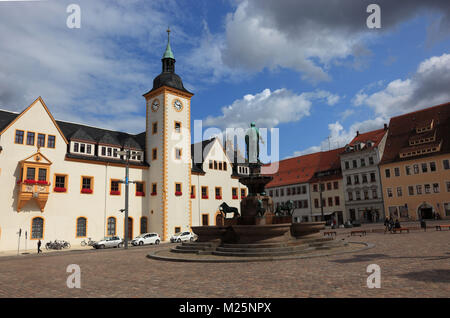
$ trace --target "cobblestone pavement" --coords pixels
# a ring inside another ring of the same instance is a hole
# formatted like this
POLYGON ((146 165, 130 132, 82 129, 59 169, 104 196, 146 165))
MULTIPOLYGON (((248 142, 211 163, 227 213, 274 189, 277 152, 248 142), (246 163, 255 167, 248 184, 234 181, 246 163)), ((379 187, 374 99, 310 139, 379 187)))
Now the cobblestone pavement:
POLYGON ((366 236, 356 236, 350 237, 343 231, 338 230, 337 239, 368 242, 376 244, 374 248, 352 254, 346 254, 316 258, 270 262, 240 263, 223 264, 166 262, 148 259, 146 255, 154 249, 169 248, 166 244, 158 246, 132 248, 128 250, 119 249, 65 252, 34 255, 4 257, 0 258, 0 297, 224 297, 388 297, 450 297, 450 231, 430 229, 426 232, 414 231, 408 234, 392 234, 370 233, 366 236), (69 264, 78 264, 81 268, 81 289, 70 289, 66 287, 67 274, 66 269, 69 264), (369 289, 366 284, 369 275, 366 271, 368 264, 378 264, 381 268, 381 289, 369 289))

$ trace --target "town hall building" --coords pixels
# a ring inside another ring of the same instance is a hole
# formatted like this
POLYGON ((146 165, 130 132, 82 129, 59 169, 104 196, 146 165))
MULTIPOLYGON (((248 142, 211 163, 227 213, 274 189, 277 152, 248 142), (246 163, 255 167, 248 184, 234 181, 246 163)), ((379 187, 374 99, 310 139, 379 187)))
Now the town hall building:
POLYGON ((175 59, 168 41, 162 60, 162 72, 154 80, 152 89, 144 94, 146 105, 146 131, 137 135, 68 122, 55 120, 43 99, 39 97, 20 113, 0 110, 0 236, 0 251, 17 249, 19 232, 21 236, 20 249, 34 247, 38 239, 44 242, 57 239, 69 241, 73 247, 88 238, 98 240, 106 236, 124 236, 125 230, 125 187, 124 182, 126 159, 119 154, 123 151, 129 151, 129 191, 128 235, 130 239, 142 233, 157 232, 163 240, 168 240, 175 232, 190 231, 192 225, 214 225, 222 202, 239 209, 241 199, 247 195, 247 188, 238 181, 244 169, 233 162, 226 153, 220 141, 215 138, 191 145, 190 124, 191 99, 194 95, 184 87, 181 79, 175 72, 175 59))

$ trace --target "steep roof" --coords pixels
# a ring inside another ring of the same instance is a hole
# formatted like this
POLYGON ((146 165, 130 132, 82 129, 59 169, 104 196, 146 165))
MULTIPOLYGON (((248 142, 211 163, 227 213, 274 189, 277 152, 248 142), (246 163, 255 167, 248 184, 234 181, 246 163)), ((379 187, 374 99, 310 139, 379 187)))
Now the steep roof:
POLYGON ((410 160, 436 155, 436 152, 423 153, 412 157, 400 158, 400 152, 418 150, 423 148, 425 144, 412 146, 408 141, 419 139, 418 136, 423 134, 423 138, 431 135, 436 136, 435 140, 440 144, 440 150, 437 154, 450 153, 450 103, 446 103, 399 116, 390 119, 388 135, 386 141, 386 146, 380 164, 384 164, 397 161, 410 160), (430 124, 433 123, 432 134, 426 133, 418 133, 416 129, 430 124))
POLYGON ((210 138, 212 139, 204 140, 195 144, 191 144, 192 172, 202 173, 206 172, 203 170, 204 154, 206 155, 207 154, 209 150, 208 149, 205 153, 205 148, 207 147, 211 147, 213 142, 215 141, 215 138, 210 138), (198 152, 201 150, 201 153, 198 152))
POLYGON ((0 131, 1 131, 8 126, 8 124, 12 122, 19 114, 17 113, 9 112, 11 111, 0 110, 0 131))
POLYGON ((383 128, 381 129, 375 130, 357 135, 348 145, 353 146, 359 143, 366 143, 367 141, 371 141, 374 143, 373 146, 376 147, 381 141, 387 130, 383 128))

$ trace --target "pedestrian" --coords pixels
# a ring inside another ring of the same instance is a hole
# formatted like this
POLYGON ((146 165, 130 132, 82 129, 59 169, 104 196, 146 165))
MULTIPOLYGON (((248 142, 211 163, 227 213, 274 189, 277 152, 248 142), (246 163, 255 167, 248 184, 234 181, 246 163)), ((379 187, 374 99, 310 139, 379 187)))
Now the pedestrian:
POLYGON ((389 231, 392 232, 394 227, 394 221, 392 217, 393 216, 390 216, 389 223, 389 231))
POLYGON ((395 223, 395 227, 396 229, 401 228, 401 227, 400 223, 398 219, 396 219, 395 223))
POLYGON ((41 240, 39 239, 37 244, 38 250, 38 254, 43 252, 42 251, 40 248, 41 246, 41 240))
POLYGON ((387 216, 386 215, 384 223, 385 229, 385 234, 389 229, 389 220, 387 216))

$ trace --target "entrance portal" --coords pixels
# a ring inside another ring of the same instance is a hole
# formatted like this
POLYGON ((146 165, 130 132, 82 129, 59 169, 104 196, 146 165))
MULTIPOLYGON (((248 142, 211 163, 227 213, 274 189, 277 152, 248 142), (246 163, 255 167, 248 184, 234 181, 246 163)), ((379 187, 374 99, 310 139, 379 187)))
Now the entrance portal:
POLYGON ((421 205, 418 210, 419 217, 422 219, 433 219, 433 210, 432 206, 429 205, 425 203, 421 205))

